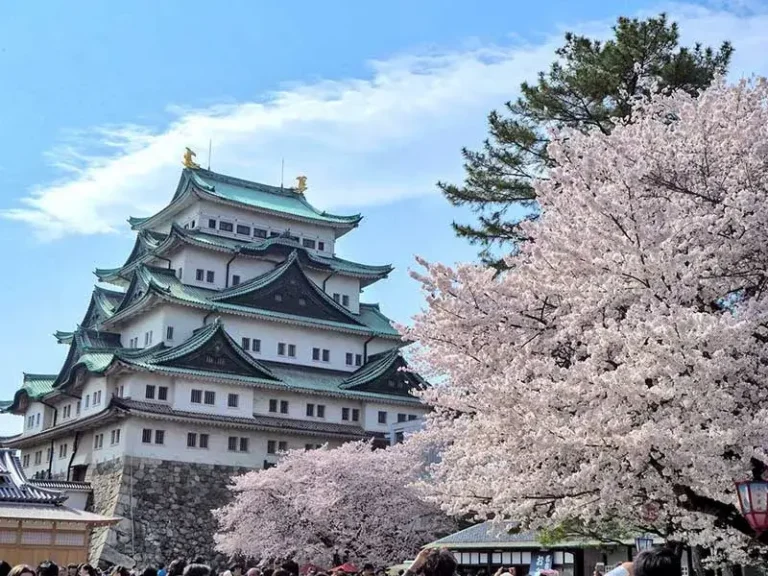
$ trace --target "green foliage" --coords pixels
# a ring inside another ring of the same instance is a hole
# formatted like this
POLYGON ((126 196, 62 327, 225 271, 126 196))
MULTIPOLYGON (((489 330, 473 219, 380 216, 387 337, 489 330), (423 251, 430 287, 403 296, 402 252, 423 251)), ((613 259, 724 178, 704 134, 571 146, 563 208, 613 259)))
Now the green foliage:
POLYGON ((639 530, 632 530, 614 521, 607 521, 597 524, 586 525, 581 522, 572 520, 563 522, 553 527, 538 531, 538 539, 544 547, 549 547, 567 540, 577 539, 607 543, 619 543, 629 540, 633 540, 639 530))
POLYGON ((457 206, 468 206, 478 217, 477 225, 453 223, 456 233, 481 247, 480 257, 487 263, 502 268, 504 264, 493 256, 493 248, 523 239, 518 221, 510 218, 510 208, 517 207, 535 213, 534 178, 545 176, 552 163, 547 154, 548 130, 564 127, 610 133, 614 117, 631 118, 632 105, 655 80, 659 89, 681 89, 693 94, 708 86, 715 76, 726 72, 733 50, 727 41, 717 51, 697 44, 692 48, 680 47, 678 26, 663 15, 645 20, 620 18, 614 28, 614 38, 604 43, 570 33, 565 34, 565 44, 557 50, 558 59, 547 72, 541 72, 536 84, 522 83, 520 97, 513 102, 506 102, 504 112, 493 111, 488 115, 489 135, 480 151, 462 149, 466 180, 460 185, 438 182, 448 201, 457 206))

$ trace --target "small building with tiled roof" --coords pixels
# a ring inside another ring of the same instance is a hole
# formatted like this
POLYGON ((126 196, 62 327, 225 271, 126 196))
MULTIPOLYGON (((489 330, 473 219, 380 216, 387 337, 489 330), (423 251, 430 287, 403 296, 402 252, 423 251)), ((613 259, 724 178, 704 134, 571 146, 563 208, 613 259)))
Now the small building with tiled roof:
POLYGON ((12 565, 24 563, 34 565, 45 560, 52 560, 61 565, 87 562, 89 557, 89 546, 92 528, 116 523, 119 519, 106 517, 69 506, 67 494, 50 485, 43 485, 27 480, 19 461, 12 450, 0 449, 0 557, 12 565))
MULTIPOLYGON (((392 266, 355 263, 337 256, 336 241, 359 225, 362 216, 340 216, 313 207, 304 190, 264 185, 194 167, 185 167, 169 204, 154 215, 128 220, 138 236, 122 267, 96 269, 97 281, 79 325, 55 332, 55 340, 69 349, 58 374, 25 374, 20 389, 1 408, 24 417, 23 433, 3 441, 4 446, 21 451, 22 467, 36 481, 91 482, 93 509, 133 519, 96 538, 99 557, 142 562, 162 560, 163 546, 172 552, 181 545, 213 546, 197 540, 199 529, 177 540, 146 506, 155 496, 124 491, 137 485, 133 473, 146 478, 145 470, 183 470, 188 477, 220 476, 224 495, 229 473, 274 465, 283 451, 365 439, 384 444, 392 423, 419 422, 427 408, 412 392, 428 384, 410 369, 400 350, 406 344, 378 304, 361 302, 361 291, 391 274, 392 266)), ((205 506, 215 507, 219 495, 207 497, 201 487, 205 506)), ((174 492, 170 486, 149 488, 151 494, 174 492)))

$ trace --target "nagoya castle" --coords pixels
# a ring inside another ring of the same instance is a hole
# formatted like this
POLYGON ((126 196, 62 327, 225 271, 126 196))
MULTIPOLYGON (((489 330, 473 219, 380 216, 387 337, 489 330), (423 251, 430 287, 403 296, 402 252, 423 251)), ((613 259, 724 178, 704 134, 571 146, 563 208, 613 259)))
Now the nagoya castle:
POLYGON ((55 339, 69 350, 63 365, 57 374, 24 373, 23 383, 4 411, 25 417, 22 434, 4 440, 3 446, 19 450, 26 476, 76 482, 91 490, 88 507, 97 513, 123 518, 115 527, 95 530, 89 559, 132 566, 198 556, 220 565, 213 543, 214 523, 209 511, 227 502, 230 475, 273 466, 286 449, 312 449, 365 438, 384 445, 393 425, 415 426, 427 409, 410 392, 426 383, 409 369, 399 350, 405 344, 377 304, 360 302, 361 289, 387 277, 393 268, 353 262, 336 256, 336 241, 359 225, 362 217, 331 214, 314 208, 306 198, 306 178, 299 177, 295 188, 269 186, 205 170, 195 164, 188 149, 178 185, 168 204, 152 216, 128 219, 136 241, 122 267, 96 269, 97 282, 80 323, 72 330, 55 332, 55 339))

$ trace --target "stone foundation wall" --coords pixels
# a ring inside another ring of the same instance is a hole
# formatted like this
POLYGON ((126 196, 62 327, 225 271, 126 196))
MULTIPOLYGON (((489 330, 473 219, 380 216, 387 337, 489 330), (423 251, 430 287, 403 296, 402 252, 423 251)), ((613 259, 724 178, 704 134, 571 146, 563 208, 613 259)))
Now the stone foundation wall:
POLYGON ((122 517, 121 521, 113 527, 94 530, 91 548, 91 563, 99 561, 141 567, 169 562, 175 558, 182 557, 190 561, 199 555, 216 568, 222 568, 228 560, 214 550, 213 536, 216 531, 216 524, 210 511, 227 503, 232 495, 228 488, 231 476, 249 471, 245 468, 176 462, 125 457, 96 465, 89 473, 89 479, 93 487, 93 511, 104 515, 122 517))

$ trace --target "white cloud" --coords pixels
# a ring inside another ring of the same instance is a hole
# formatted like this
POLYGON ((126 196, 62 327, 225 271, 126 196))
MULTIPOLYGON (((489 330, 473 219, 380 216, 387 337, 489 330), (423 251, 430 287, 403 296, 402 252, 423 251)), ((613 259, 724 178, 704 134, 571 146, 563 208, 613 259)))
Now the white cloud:
MULTIPOLYGON (((124 230, 126 215, 149 215, 168 201, 177 180, 184 146, 195 148, 202 165, 206 163, 209 138, 213 141, 212 169, 268 183, 279 183, 281 158, 286 160, 286 185, 299 173, 309 176, 309 199, 320 207, 349 208, 436 192, 435 180, 461 178, 460 146, 478 144, 485 134, 485 116, 515 95, 520 83, 548 66, 561 39, 560 33, 538 43, 469 48, 465 50, 395 57, 386 61, 371 62, 369 78, 324 81, 299 85, 245 102, 224 104, 203 109, 172 108, 169 125, 159 128, 131 124, 98 128, 68 135, 61 147, 47 155, 62 174, 60 181, 40 185, 21 200, 20 206, 2 211, 3 217, 28 223, 44 238, 53 239, 69 234, 98 234, 124 230)), ((765 71, 764 55, 768 50, 768 11, 750 0, 732 0, 707 7, 679 4, 666 5, 667 11, 680 23, 684 42, 700 41, 712 45, 731 38, 737 49, 733 71, 735 76, 765 71)), ((575 25, 566 28, 607 34, 611 22, 575 25)))

